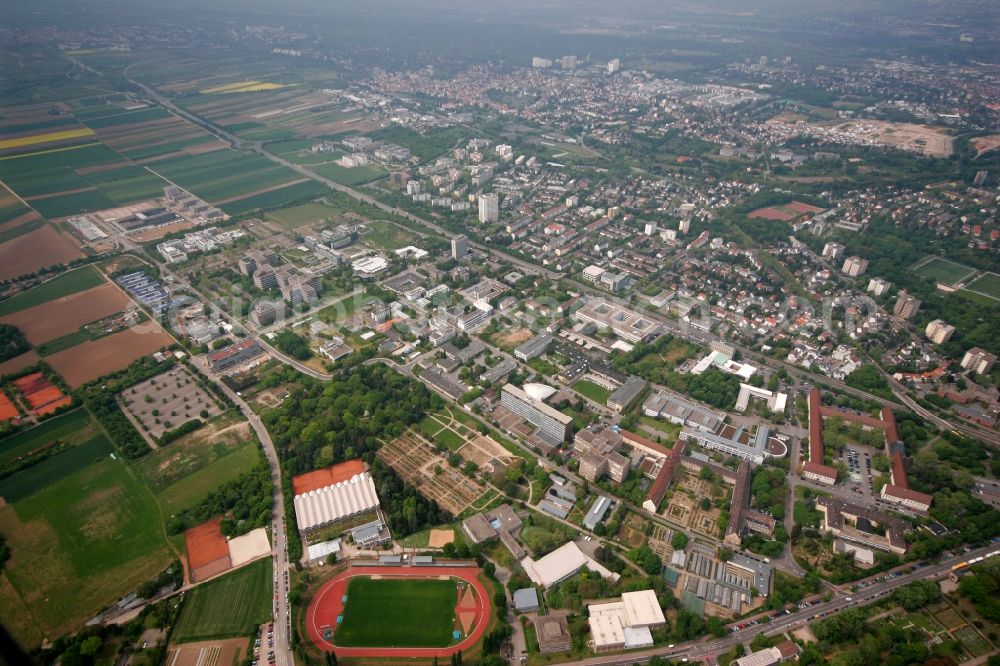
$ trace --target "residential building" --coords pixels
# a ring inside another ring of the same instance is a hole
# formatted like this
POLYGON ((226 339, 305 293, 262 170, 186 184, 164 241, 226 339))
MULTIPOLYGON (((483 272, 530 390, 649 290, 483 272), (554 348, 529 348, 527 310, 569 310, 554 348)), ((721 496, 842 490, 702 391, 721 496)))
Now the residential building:
POLYGON ((963 357, 960 366, 977 374, 986 374, 990 372, 997 360, 996 356, 978 347, 975 347, 968 350, 963 357))
POLYGON ((451 255, 454 260, 462 260, 468 255, 469 249, 469 243, 468 238, 464 235, 459 235, 451 240, 451 255))
POLYGON ((486 193, 480 195, 478 201, 478 218, 480 222, 486 224, 499 222, 499 195, 496 193, 486 193))
POLYGON ((891 289, 891 283, 879 277, 875 277, 870 280, 866 290, 870 293, 877 297, 884 295, 891 289))
POLYGON ((868 266, 868 261, 858 256, 851 256, 846 259, 842 268, 842 272, 846 275, 852 277, 856 277, 864 274, 868 266))
POLYGON ((844 255, 845 248, 842 244, 834 242, 826 242, 822 251, 822 256, 831 260, 835 261, 844 255))
POLYGON ((913 296, 906 290, 902 290, 899 295, 893 307, 893 314, 904 319, 912 319, 918 311, 922 302, 913 296))
POLYGON ((944 344, 951 338, 955 331, 955 327, 947 324, 939 318, 930 322, 925 329, 926 336, 933 342, 937 344, 944 344))

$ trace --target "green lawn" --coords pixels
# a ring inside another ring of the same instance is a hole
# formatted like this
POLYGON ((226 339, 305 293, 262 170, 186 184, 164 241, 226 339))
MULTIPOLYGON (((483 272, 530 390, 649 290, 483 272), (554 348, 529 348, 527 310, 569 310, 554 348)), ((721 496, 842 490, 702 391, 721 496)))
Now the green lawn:
POLYGON ((928 261, 913 270, 923 277, 932 279, 939 283, 947 285, 951 285, 958 282, 972 273, 973 269, 940 257, 933 257, 928 261))
POLYGON ((582 395, 600 404, 605 404, 611 391, 589 380, 581 379, 572 385, 573 389, 582 395))
MULTIPOLYGON (((184 510, 203 500, 207 495, 221 485, 234 479, 255 467, 260 462, 260 449, 255 441, 250 440, 237 448, 231 449, 224 455, 198 468, 193 472, 166 486, 156 493, 165 511, 171 513, 184 510)), ((156 479, 157 471, 155 467, 153 472, 145 475, 152 487, 159 485, 156 479)))
POLYGON ((984 294, 996 300, 1000 300, 1000 275, 991 272, 987 272, 976 278, 966 286, 967 290, 984 294))
POLYGON ((315 223, 334 216, 335 211, 331 208, 319 203, 310 203, 269 212, 268 217, 286 229, 291 230, 303 225, 315 223))
POLYGON ((435 438, 436 442, 452 450, 456 450, 465 444, 465 439, 452 430, 447 428, 443 428, 436 434, 435 438))
POLYGON ((334 641, 338 646, 393 647, 444 647, 452 644, 457 600, 456 583, 452 580, 416 579, 376 579, 357 577, 350 580, 347 591, 348 596, 343 621, 336 631, 334 641))
POLYGON ((81 268, 64 273, 58 277, 30 290, 19 294, 0 303, 0 316, 4 316, 65 296, 99 286, 105 282, 99 272, 91 266, 81 268))
POLYGON ((18 502, 56 483, 66 476, 87 467, 92 463, 97 462, 111 454, 114 449, 104 434, 98 434, 84 442, 70 447, 28 467, 0 481, 0 495, 8 502, 18 502))
POLYGON ((249 635, 254 627, 271 619, 272 581, 272 560, 268 557, 256 561, 238 570, 199 586, 187 593, 182 610, 171 636, 173 642, 187 642, 249 635))
MULTIPOLYGON (((76 629, 100 610, 162 571, 172 559, 161 526, 161 517, 152 497, 124 461, 105 455, 98 461, 76 469, 69 466, 59 470, 63 477, 37 489, 30 495, 0 508, 0 530, 11 547, 12 557, 4 567, 12 586, 13 598, 4 599, 4 606, 21 606, 38 633, 52 638, 76 629)), ((29 642, 36 633, 26 629, 20 637, 29 642)))
POLYGON ((382 220, 378 220, 364 223, 372 232, 364 234, 361 238, 362 242, 382 249, 391 250, 415 244, 419 240, 416 236, 393 223, 382 220))

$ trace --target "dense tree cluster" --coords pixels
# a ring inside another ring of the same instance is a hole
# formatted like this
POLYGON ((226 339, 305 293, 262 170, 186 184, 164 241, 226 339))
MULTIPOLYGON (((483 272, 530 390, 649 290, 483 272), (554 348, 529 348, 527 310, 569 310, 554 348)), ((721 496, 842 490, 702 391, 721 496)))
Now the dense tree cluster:
POLYGON ((175 534, 216 516, 223 515, 221 530, 227 536, 239 535, 268 524, 271 516, 273 487, 269 468, 263 460, 258 466, 216 489, 195 506, 169 519, 167 523, 168 532, 175 534))
POLYGON ((398 536, 409 534, 429 524, 437 524, 447 519, 447 515, 436 504, 425 499, 373 456, 381 443, 400 436, 407 426, 418 422, 428 413, 441 408, 442 401, 425 387, 380 364, 370 366, 357 365, 328 382, 320 382, 299 376, 300 385, 281 406, 265 413, 264 420, 279 452, 284 472, 288 477, 347 460, 360 457, 370 464, 378 495, 393 532, 398 536))
POLYGON ((8 324, 0 324, 0 361, 4 361, 19 355, 29 350, 30 345, 20 330, 15 326, 8 324))
POLYGON ((302 361, 311 358, 313 354, 306 339, 290 330, 281 330, 276 336, 274 340, 275 344, 279 350, 295 359, 302 361))

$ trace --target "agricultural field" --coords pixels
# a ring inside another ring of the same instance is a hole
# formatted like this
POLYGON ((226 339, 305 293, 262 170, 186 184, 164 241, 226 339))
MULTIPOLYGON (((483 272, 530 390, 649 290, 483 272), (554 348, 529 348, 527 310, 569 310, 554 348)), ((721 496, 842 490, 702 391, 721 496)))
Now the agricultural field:
MULTIPOLYGON (((54 442, 63 442, 71 445, 80 443, 99 433, 97 426, 90 418, 88 413, 81 408, 49 420, 37 426, 0 440, 0 469, 7 469, 15 462, 49 446, 54 442)), ((6 478, 0 485, 0 495, 9 501, 11 500, 4 494, 6 478)))
POLYGON ((52 226, 44 225, 36 229, 0 244, 0 280, 6 280, 51 266, 64 263, 82 257, 70 237, 55 230, 52 226))
POLYGON ((12 495, 0 510, 0 530, 11 547, 12 556, 5 566, 5 577, 11 586, 0 607, 18 610, 23 621, 17 637, 29 647, 36 647, 40 636, 56 636, 75 629, 101 609, 166 567, 172 558, 162 532, 160 514, 151 495, 122 460, 110 458, 111 447, 102 434, 4 480, 1 492, 12 495), (18 492, 19 475, 32 474, 34 479, 18 492))
POLYGON ((236 637, 248 635, 256 625, 266 622, 271 618, 272 576, 272 558, 261 558, 242 568, 199 586, 187 593, 182 610, 172 633, 172 640, 179 643, 219 638, 236 637))
POLYGON ((336 645, 346 647, 371 647, 394 646, 421 647, 442 647, 452 644, 452 633, 455 628, 455 610, 458 597, 456 583, 452 580, 420 579, 375 579, 355 576, 349 581, 343 621, 335 632, 336 645))
POLYGON ((0 318, 47 302, 100 286, 105 283, 101 274, 92 266, 88 266, 66 272, 34 288, 0 302, 0 318))
POLYGON ((51 300, 0 318, 0 322, 17 326, 32 345, 37 346, 60 337, 76 332, 84 325, 121 311, 131 306, 133 302, 119 289, 108 282, 96 287, 51 300))
POLYGON ((125 368, 133 361, 174 344, 174 340, 157 324, 150 321, 140 327, 127 329, 96 340, 89 340, 46 357, 47 363, 64 378, 71 388, 75 388, 102 376, 125 368))
POLYGON ((938 283, 949 287, 956 285, 974 274, 976 270, 944 258, 935 256, 926 259, 914 266, 912 270, 922 277, 931 279, 938 283))

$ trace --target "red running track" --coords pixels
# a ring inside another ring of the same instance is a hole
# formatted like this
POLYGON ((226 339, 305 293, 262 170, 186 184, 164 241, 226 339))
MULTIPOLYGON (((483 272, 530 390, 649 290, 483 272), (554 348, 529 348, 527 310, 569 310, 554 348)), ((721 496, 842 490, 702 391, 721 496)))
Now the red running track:
POLYGON ((478 567, 415 567, 355 566, 327 581, 311 600, 306 615, 306 627, 309 638, 321 651, 334 651, 338 657, 403 657, 422 658, 445 657, 468 649, 478 641, 484 634, 490 618, 489 596, 484 586, 478 579, 478 567), (336 626, 336 619, 343 611, 343 600, 350 577, 374 575, 385 577, 430 578, 446 575, 463 580, 474 588, 476 595, 476 614, 472 632, 459 643, 443 648, 408 648, 344 647, 336 646, 323 638, 321 628, 325 626, 336 626))

